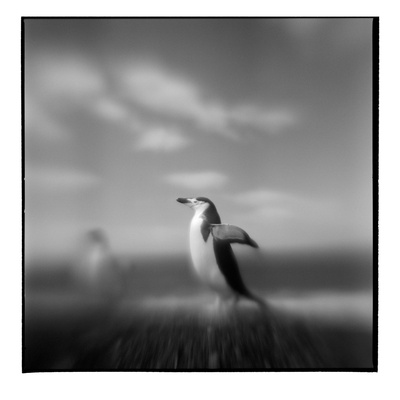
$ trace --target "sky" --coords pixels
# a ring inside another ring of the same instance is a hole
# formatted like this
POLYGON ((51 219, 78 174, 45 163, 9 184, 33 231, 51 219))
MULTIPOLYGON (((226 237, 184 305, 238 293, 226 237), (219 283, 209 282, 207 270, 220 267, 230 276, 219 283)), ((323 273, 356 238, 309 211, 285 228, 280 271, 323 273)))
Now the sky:
POLYGON ((63 255, 71 253, 84 233, 93 228, 101 228, 106 232, 116 252, 133 255, 181 254, 188 251, 188 230, 192 211, 176 202, 177 197, 207 196, 215 203, 223 222, 241 226, 267 251, 372 248, 372 19, 291 19, 28 19, 24 21, 25 169, 25 245, 27 259, 42 255, 63 255))

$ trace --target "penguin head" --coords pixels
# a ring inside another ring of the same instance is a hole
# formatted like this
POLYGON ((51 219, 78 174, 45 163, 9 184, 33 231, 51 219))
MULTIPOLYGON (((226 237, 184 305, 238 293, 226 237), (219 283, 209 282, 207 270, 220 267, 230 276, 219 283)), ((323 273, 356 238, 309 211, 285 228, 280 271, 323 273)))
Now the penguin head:
POLYGON ((215 205, 207 198, 203 197, 194 197, 192 198, 178 198, 176 201, 186 205, 191 208, 196 212, 203 212, 208 208, 215 205))
POLYGON ((191 208, 195 211, 195 215, 199 215, 210 223, 213 224, 220 224, 221 220, 219 215, 213 202, 209 199, 205 197, 194 197, 192 198, 178 198, 177 201, 181 203, 186 205, 191 208))

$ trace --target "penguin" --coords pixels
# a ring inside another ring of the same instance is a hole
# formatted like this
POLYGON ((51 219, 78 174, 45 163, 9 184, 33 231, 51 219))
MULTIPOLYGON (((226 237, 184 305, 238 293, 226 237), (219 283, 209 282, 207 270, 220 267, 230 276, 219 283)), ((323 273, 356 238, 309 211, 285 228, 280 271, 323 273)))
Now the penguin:
MULTIPOLYGON (((86 272, 86 277, 83 276, 85 282, 88 289, 88 294, 99 297, 108 302, 113 302, 120 298, 122 294, 124 281, 122 275, 121 267, 118 261, 112 252, 109 242, 105 233, 99 229, 93 229, 87 233, 85 243, 84 253, 81 262, 81 266, 86 272)), ((82 270, 82 275, 85 273, 82 270)))
POLYGON ((192 198, 177 198, 177 202, 181 203, 193 209, 194 213, 190 226, 190 250, 193 266, 197 274, 201 281, 218 293, 217 301, 219 305, 221 299, 233 298, 235 304, 241 296, 255 302, 266 312, 268 308, 266 302, 261 298, 252 293, 243 282, 236 259, 230 243, 238 243, 248 245, 254 248, 258 248, 258 244, 242 229, 236 226, 227 224, 221 224, 221 219, 213 202, 209 199, 205 197, 196 197, 192 198))

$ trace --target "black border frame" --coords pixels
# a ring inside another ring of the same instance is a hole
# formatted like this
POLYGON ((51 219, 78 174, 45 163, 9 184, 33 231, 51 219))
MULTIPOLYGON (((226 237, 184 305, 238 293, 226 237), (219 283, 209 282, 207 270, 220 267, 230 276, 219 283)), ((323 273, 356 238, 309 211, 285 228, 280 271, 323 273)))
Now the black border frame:
POLYGON ((110 370, 91 370, 90 372, 246 372, 369 372, 378 372, 378 340, 379 286, 378 282, 379 278, 378 264, 379 256, 379 111, 379 43, 380 21, 379 16, 287 16, 278 16, 274 17, 262 16, 214 16, 210 17, 196 16, 173 17, 157 16, 142 16, 138 17, 128 16, 114 16, 110 17, 104 16, 95 17, 91 16, 21 16, 21 23, 21 179, 22 201, 22 244, 21 248, 22 258, 22 319, 21 323, 22 339, 22 355, 21 359, 22 373, 63 372, 89 372, 86 370, 45 370, 31 371, 26 369, 25 350, 25 332, 24 328, 25 320, 25 64, 25 28, 24 21, 35 19, 123 19, 307 19, 372 19, 372 25, 372 145, 372 158, 373 164, 371 173, 373 193, 372 192, 373 206, 373 312, 372 356, 373 366, 369 368, 325 368, 321 369, 305 368, 258 369, 218 369, 214 370, 204 369, 191 370, 187 369, 166 370, 140 369, 134 370, 130 369, 110 370))

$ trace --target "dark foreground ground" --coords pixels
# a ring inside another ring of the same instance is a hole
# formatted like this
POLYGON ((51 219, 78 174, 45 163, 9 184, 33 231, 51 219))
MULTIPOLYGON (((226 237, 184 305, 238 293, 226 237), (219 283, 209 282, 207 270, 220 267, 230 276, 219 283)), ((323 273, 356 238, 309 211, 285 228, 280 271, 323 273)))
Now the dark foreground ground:
MULTIPOLYGON (((251 303, 242 300, 236 309, 224 308, 217 313, 213 305, 214 298, 200 287, 184 268, 164 275, 149 269, 142 276, 136 271, 134 284, 125 277, 124 282, 129 292, 114 298, 97 292, 89 294, 88 290, 61 284, 68 281, 67 276, 44 275, 45 280, 28 276, 25 291, 23 361, 23 372, 62 371, 211 371, 326 370, 374 370, 373 356, 374 352, 371 308, 372 294, 367 296, 367 307, 354 301, 354 288, 349 296, 335 293, 334 297, 326 287, 322 294, 308 287, 295 295, 271 296, 271 313, 267 316, 251 303)), ((256 279, 251 284, 256 285, 256 279)))
POLYGON ((275 310, 273 314, 266 316, 250 304, 241 304, 236 311, 217 313, 194 307, 182 307, 166 308, 128 302, 115 306, 96 303, 88 304, 76 298, 73 304, 60 308, 55 301, 31 313, 25 320, 25 347, 23 367, 24 372, 49 371, 158 370, 268 370, 305 369, 317 370, 340 369, 372 369, 372 333, 365 328, 328 322, 317 322, 298 316, 275 310))

